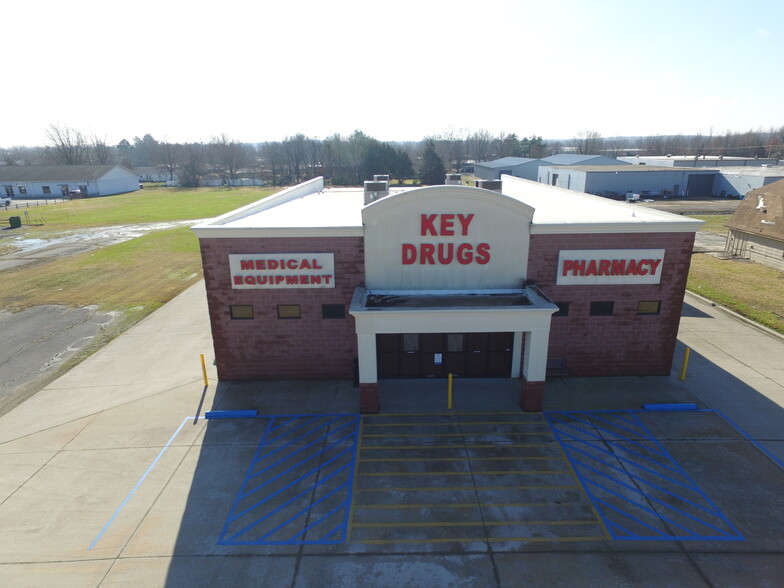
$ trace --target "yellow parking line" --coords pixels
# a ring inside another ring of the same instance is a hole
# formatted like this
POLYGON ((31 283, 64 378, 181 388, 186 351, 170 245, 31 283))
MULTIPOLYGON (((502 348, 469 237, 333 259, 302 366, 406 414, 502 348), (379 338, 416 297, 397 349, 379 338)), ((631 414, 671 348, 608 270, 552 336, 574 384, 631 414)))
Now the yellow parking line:
POLYGON ((489 486, 477 487, 473 486, 463 487, 446 486, 442 487, 394 487, 355 489, 355 491, 362 492, 402 492, 425 491, 438 491, 442 492, 447 491, 451 492, 470 491, 519 490, 548 490, 571 489, 582 489, 581 485, 531 485, 529 486, 489 486))
POLYGON ((347 529, 346 532, 346 541, 350 541, 351 537, 353 522, 353 513, 355 505, 357 490, 358 460, 361 449, 363 425, 363 419, 360 419, 359 428, 357 435, 357 442, 356 453, 355 453, 357 460, 354 465, 353 480, 350 489, 352 496, 351 503, 349 508, 347 529))
MULTIPOLYGON (((448 457, 444 458, 364 458, 359 460, 360 463, 373 462, 445 462, 454 461, 467 462, 468 458, 462 456, 451 458, 448 457)), ((528 461, 563 460, 566 458, 559 456, 550 457, 546 456, 533 456, 529 457, 470 457, 471 462, 482 461, 508 461, 523 460, 528 461)))
MULTIPOLYGON (((397 438, 422 437, 468 437, 489 434, 494 434, 491 432, 486 433, 419 433, 397 434, 392 433, 388 434, 374 434, 364 435, 368 438, 380 438, 393 437, 397 438)), ((551 433, 528 432, 530 433, 522 433, 519 435, 530 436, 542 436, 551 437, 551 433)), ((467 444, 468 448, 473 445, 467 444)))
POLYGON ((456 471, 428 472, 403 472, 359 473, 360 477, 409 476, 449 476, 496 475, 523 475, 546 474, 550 475, 559 474, 566 474, 571 473, 567 470, 536 470, 482 471, 469 471, 456 471))
MULTIPOLYGON (((505 411, 500 412, 494 411, 479 411, 477 412, 462 412, 458 413, 450 412, 422 413, 385 413, 382 415, 376 415, 364 416, 363 419, 375 419, 387 417, 411 417, 416 416, 420 417, 437 416, 455 416, 455 414, 464 415, 516 415, 520 416, 520 411, 505 411)), ((535 415, 540 421, 543 420, 542 414, 535 415)))
POLYGON ((470 538, 443 538, 421 539, 368 539, 360 540, 362 543, 379 545, 384 544, 407 543, 417 544, 436 543, 452 543, 495 542, 533 543, 556 542, 604 541, 606 538, 602 536, 579 536, 575 537, 552 538, 540 537, 492 537, 470 538))
POLYGON ((404 423, 368 423, 365 427, 401 427, 430 426, 447 426, 484 425, 542 425, 541 421, 479 421, 471 422, 449 421, 447 422, 426 422, 404 423))
POLYGON ((354 525, 355 528, 422 528, 445 527, 473 527, 484 526, 488 527, 545 525, 549 526, 590 525, 596 525, 598 521, 592 520, 557 520, 553 521, 541 520, 534 521, 486 521, 464 522, 419 522, 407 523, 403 522, 385 523, 359 523, 354 525))
POLYGON ((381 504, 357 505, 357 509, 380 509, 384 510, 413 509, 452 508, 458 509, 467 508, 525 508, 546 506, 569 507, 580 505, 582 503, 572 502, 567 503, 541 502, 517 503, 483 503, 476 502, 472 503, 463 503, 447 504, 443 503, 421 504, 381 504))
POLYGON ((360 449, 369 451, 377 449, 390 450, 427 449, 450 449, 454 448, 461 449, 465 448, 472 449, 497 448, 512 448, 535 447, 551 447, 558 442, 553 441, 548 443, 536 443, 508 444, 502 443, 477 445, 473 444, 465 446, 461 444, 441 445, 368 445, 360 449))

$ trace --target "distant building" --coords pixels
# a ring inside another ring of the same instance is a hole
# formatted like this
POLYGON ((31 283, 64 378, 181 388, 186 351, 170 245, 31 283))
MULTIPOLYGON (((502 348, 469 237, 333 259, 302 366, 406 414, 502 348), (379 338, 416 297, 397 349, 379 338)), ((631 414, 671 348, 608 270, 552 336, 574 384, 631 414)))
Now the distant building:
POLYGON ((579 165, 625 165, 626 163, 614 158, 601 155, 589 154, 578 154, 560 153, 540 159, 540 165, 562 165, 566 166, 579 165))
POLYGON ((618 157, 619 160, 632 164, 671 167, 721 167, 744 166, 758 167, 767 165, 772 166, 778 165, 778 160, 775 158, 750 158, 726 156, 721 155, 717 156, 693 155, 666 155, 664 156, 638 156, 618 157))
POLYGON ((176 173, 171 174, 168 170, 160 167, 150 166, 144 167, 136 167, 135 170, 138 175, 139 182, 167 182, 171 181, 178 182, 178 174, 176 173))
POLYGON ((712 168, 674 167, 643 165, 575 165, 563 166, 541 165, 539 169, 540 183, 612 198, 622 198, 629 192, 638 194, 643 198, 648 196, 683 197, 707 197, 738 198, 750 190, 762 187, 784 178, 784 167, 744 167, 712 168))
POLYGON ((726 247, 726 251, 735 256, 753 261, 784 272, 784 180, 780 180, 764 187, 748 192, 739 206, 726 225, 729 231, 726 247))
POLYGON ((37 198, 66 197, 70 194, 78 193, 82 196, 103 196, 131 192, 139 189, 139 180, 136 172, 119 165, 58 165, 54 166, 0 166, 0 185, 6 195, 12 198, 37 198))
POLYGON ((540 160, 520 157, 505 157, 492 161, 477 163, 473 164, 473 173, 477 178, 485 180, 500 180, 502 175, 509 175, 525 179, 536 180, 540 160))

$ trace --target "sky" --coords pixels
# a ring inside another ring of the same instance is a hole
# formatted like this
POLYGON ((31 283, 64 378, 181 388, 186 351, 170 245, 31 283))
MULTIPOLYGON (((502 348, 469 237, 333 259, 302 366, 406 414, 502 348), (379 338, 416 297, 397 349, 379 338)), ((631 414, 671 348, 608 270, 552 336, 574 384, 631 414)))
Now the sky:
POLYGON ((429 135, 481 130, 568 140, 581 131, 598 131, 603 137, 738 132, 784 126, 784 3, 780 0, 658 0, 465 1, 461 0, 220 0, 137 0, 121 3, 116 0, 28 0, 1 6, 4 81, 0 109, 0 147, 45 145, 50 124, 71 128, 114 144, 148 133, 160 141, 182 142, 207 141, 216 136, 252 143, 284 139, 299 132, 316 139, 360 130, 381 141, 417 141, 429 135))

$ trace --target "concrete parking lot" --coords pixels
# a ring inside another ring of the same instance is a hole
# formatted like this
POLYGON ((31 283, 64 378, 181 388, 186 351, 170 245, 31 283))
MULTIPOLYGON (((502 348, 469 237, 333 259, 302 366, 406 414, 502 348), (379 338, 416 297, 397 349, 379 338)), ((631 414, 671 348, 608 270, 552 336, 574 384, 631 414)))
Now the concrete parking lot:
POLYGON ((506 380, 462 380, 455 383, 454 410, 447 410, 444 381, 387 381, 382 389, 382 414, 359 417, 356 389, 344 381, 217 383, 210 365, 208 388, 203 384, 198 354, 212 355, 203 286, 198 284, 0 420, 0 583, 13 586, 214 585, 317 586, 521 586, 780 586, 784 580, 784 498, 779 491, 784 481, 784 377, 782 341, 692 296, 687 299, 672 376, 652 378, 573 378, 549 380, 544 414, 522 414, 516 405, 517 383, 506 380), (255 409, 254 418, 204 420, 204 410, 255 409), (698 410, 666 412, 641 410, 648 403, 696 403, 698 410), (678 378, 685 345, 693 349, 685 382, 678 378))

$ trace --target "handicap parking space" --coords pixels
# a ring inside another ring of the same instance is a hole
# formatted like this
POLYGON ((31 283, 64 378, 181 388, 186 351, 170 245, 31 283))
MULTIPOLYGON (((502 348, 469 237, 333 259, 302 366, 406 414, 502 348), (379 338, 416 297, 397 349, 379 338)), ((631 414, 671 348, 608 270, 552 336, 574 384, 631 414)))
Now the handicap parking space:
POLYGON ((411 553, 419 550, 470 553, 570 548, 574 544, 596 544, 613 551, 635 549, 633 542, 700 542, 746 544, 746 529, 756 528, 765 515, 761 494, 749 509, 740 489, 751 479, 725 479, 753 458, 753 469, 784 480, 784 470, 720 414, 705 410, 684 412, 609 411, 525 413, 517 412, 279 415, 208 421, 179 469, 128 543, 126 555, 140 557, 158 542, 174 544, 174 554, 230 555, 311 553, 411 553))
MULTIPOLYGON (((700 540, 741 541, 743 537, 646 425, 644 421, 661 426, 673 417, 694 427, 697 421, 705 421, 707 415, 695 412, 685 417, 683 413, 641 413, 637 411, 601 411, 597 412, 579 412, 547 413, 547 418, 590 499, 602 517, 613 540, 700 540)), ((671 422, 665 427, 672 429, 671 422)))
POLYGON ((267 416, 267 426, 235 499, 218 541, 219 545, 268 545, 341 543, 345 541, 353 478, 359 420, 358 415, 317 415, 313 416, 267 416))

